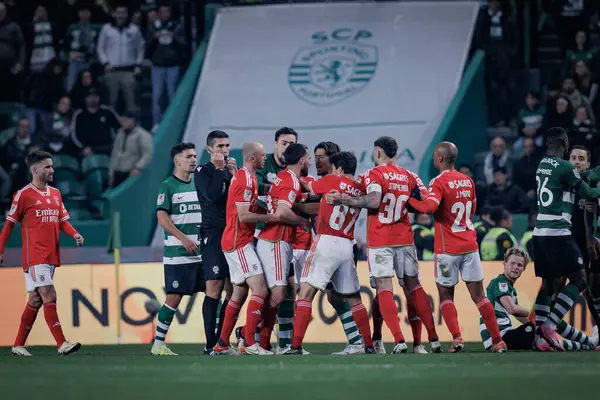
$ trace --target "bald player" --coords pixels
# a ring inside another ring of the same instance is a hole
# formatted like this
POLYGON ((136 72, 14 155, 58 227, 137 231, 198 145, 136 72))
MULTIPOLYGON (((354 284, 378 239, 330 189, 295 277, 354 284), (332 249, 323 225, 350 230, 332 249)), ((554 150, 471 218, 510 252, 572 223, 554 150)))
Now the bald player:
POLYGON ((266 156, 263 146, 256 142, 247 142, 242 146, 243 166, 232 178, 226 207, 226 227, 222 237, 221 246, 228 264, 233 290, 232 296, 226 307, 222 331, 217 344, 213 350, 216 354, 237 354, 236 349, 230 345, 230 337, 236 321, 250 289, 252 293, 247 309, 246 322, 246 328, 251 334, 246 336, 246 344, 240 348, 244 354, 260 355, 273 355, 273 353, 260 347, 254 338, 254 333, 262 316, 265 300, 268 294, 268 290, 262 267, 256 252, 254 244, 254 233, 257 222, 270 223, 278 221, 278 214, 259 214, 258 199, 258 185, 256 175, 256 171, 264 167, 266 156))
POLYGON ((458 283, 459 273, 466 284, 469 292, 481 315, 483 321, 492 338, 492 351, 500 353, 508 349, 502 340, 496 320, 494 307, 486 297, 483 284, 483 270, 479 255, 475 229, 472 220, 476 207, 475 184, 471 178, 459 172, 454 168, 458 153, 456 146, 449 142, 442 142, 437 145, 434 151, 434 165, 441 173, 429 183, 428 195, 423 202, 411 197, 408 202, 418 212, 434 215, 435 225, 434 251, 435 277, 440 299, 440 308, 445 322, 454 340, 449 352, 457 352, 463 349, 464 343, 459 327, 457 311, 453 301, 454 297, 454 288, 458 283))

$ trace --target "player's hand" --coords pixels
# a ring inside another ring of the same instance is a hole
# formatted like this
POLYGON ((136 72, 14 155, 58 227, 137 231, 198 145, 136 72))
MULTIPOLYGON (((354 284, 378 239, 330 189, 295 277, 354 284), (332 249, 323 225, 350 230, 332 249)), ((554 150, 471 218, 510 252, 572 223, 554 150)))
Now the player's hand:
POLYGON ((186 237, 182 240, 182 243, 185 249, 190 253, 194 255, 198 254, 198 247, 196 243, 190 239, 186 237))
POLYGON ((231 175, 235 175, 238 169, 235 158, 231 157, 228 157, 227 160, 227 168, 231 174, 231 175))
POLYGON ((333 205, 338 205, 342 197, 341 193, 335 190, 331 191, 325 195, 326 201, 328 204, 333 205))
POLYGON ((598 205, 596 201, 585 201, 585 211, 593 214, 597 213, 598 209, 598 205))
POLYGON ((301 225, 305 232, 311 232, 312 228, 312 225, 310 221, 305 219, 301 225))
POLYGON ((221 170, 225 168, 225 162, 224 155, 221 153, 211 153, 211 163, 214 165, 216 169, 221 170))
POLYGON ((82 246, 84 242, 84 239, 82 235, 78 233, 79 234, 76 234, 72 237, 75 239, 77 247, 78 246, 82 246))
POLYGON ((596 238, 593 238, 587 241, 587 247, 588 255, 591 260, 597 260, 598 258, 598 242, 594 239, 596 238))

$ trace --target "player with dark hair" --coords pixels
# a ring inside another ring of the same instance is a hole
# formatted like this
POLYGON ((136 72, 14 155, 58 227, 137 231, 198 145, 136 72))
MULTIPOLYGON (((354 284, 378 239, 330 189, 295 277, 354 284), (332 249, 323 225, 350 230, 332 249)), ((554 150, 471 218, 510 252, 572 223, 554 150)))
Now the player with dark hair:
POLYGON ((74 238, 78 246, 83 245, 84 239, 68 221, 69 215, 64 205, 60 191, 48 185, 53 181, 54 172, 52 155, 42 151, 33 151, 26 157, 26 163, 32 175, 32 181, 14 195, 11 207, 0 235, 0 264, 2 264, 4 249, 14 227, 17 223, 21 223, 22 241, 22 259, 26 288, 29 296, 12 350, 12 354, 18 356, 32 356, 24 345, 36 319, 39 309, 43 306, 46 323, 57 344, 59 355, 67 355, 79 350, 82 344, 68 342, 64 336, 57 312, 57 295, 53 282, 55 268, 60 266, 59 236, 61 231, 74 238))
POLYGON ((569 147, 568 133, 562 128, 555 127, 548 130, 546 137, 546 156, 541 160, 536 173, 538 213, 533 234, 533 243, 536 260, 535 265, 536 276, 542 277, 542 285, 535 301, 535 314, 537 331, 535 347, 541 351, 560 350, 564 349, 556 334, 557 326, 573 306, 579 295, 587 286, 587 282, 583 257, 572 235, 571 217, 576 195, 588 200, 600 198, 600 189, 593 189, 584 181, 574 165, 564 159, 569 147), (563 277, 569 278, 569 283, 561 289, 563 277), (556 294, 555 303, 551 301, 556 294))
POLYGON ((196 166, 196 158, 195 145, 191 143, 181 143, 171 148, 171 154, 175 168, 175 173, 163 181, 159 188, 156 209, 158 223, 164 230, 164 254, 163 258, 166 296, 166 300, 158 312, 155 339, 151 351, 151 355, 168 356, 177 355, 166 346, 165 339, 171 323, 178 307, 184 295, 192 295, 205 289, 202 263, 202 259, 198 252, 197 226, 202 217, 194 184, 194 178, 193 173, 196 166))
MULTIPOLYGON (((312 302, 318 290, 325 291, 330 281, 337 293, 345 297, 352 307, 351 311, 361 333, 365 340, 365 353, 376 354, 371 338, 368 314, 361 300, 359 282, 354 259, 353 242, 354 228, 360 209, 340 205, 330 206, 323 197, 319 209, 319 216, 316 229, 317 235, 303 269, 298 299, 296 303, 294 322, 294 334, 291 346, 282 354, 299 355, 303 354, 302 345, 305 334, 312 317, 312 302)), ((329 174, 316 181, 307 183, 311 193, 322 195, 332 190, 339 190, 352 196, 362 195, 362 191, 353 178, 357 163, 356 157, 351 152, 339 152, 330 156, 332 167, 329 174)))
POLYGON ((294 294, 294 281, 290 282, 289 275, 293 254, 292 244, 295 240, 295 226, 300 225, 307 231, 313 229, 310 221, 297 215, 292 209, 293 205, 301 200, 301 189, 299 178, 309 167, 310 161, 305 145, 293 143, 288 145, 283 154, 287 167, 279 173, 273 180, 266 199, 267 213, 272 214, 277 214, 280 222, 265 225, 258 237, 257 250, 264 271, 267 284, 271 291, 269 302, 266 308, 260 335, 260 346, 266 350, 270 350, 270 336, 273 330, 277 315, 277 310, 284 299, 289 298, 288 285, 292 285, 289 291, 294 294))
POLYGON ((336 143, 329 141, 321 142, 315 146, 314 150, 315 162, 315 167, 316 167, 318 176, 324 176, 328 174, 330 169, 331 164, 329 158, 333 155, 341 151, 340 147, 336 143))
POLYGON ((417 175, 400 167, 396 163, 398 144, 394 138, 383 136, 374 141, 374 157, 376 167, 369 170, 362 178, 362 184, 366 195, 355 197, 338 192, 326 194, 328 204, 341 205, 368 209, 368 223, 367 242, 369 266, 375 281, 381 314, 386 324, 394 337, 395 344, 392 354, 405 353, 408 349, 399 324, 397 306, 393 296, 393 278, 394 274, 403 282, 409 295, 414 299, 416 311, 427 330, 432 351, 440 353, 441 349, 436 330, 429 299, 419 282, 419 269, 413 233, 406 206, 406 202, 413 191, 419 191, 425 197, 426 189, 417 175))
POLYGON ((204 277, 206 281, 206 289, 202 310, 206 340, 205 354, 210 355, 220 334, 219 330, 222 324, 217 327, 217 318, 222 323, 227 302, 231 296, 232 288, 229 278, 229 267, 220 246, 222 237, 226 226, 226 207, 229 188, 231 180, 237 171, 236 160, 230 156, 230 142, 229 137, 224 131, 216 130, 207 134, 205 150, 210 154, 210 161, 198 167, 194 173, 194 182, 202 214, 199 233, 200 241, 200 248, 204 269, 204 277), (218 317, 217 314, 222 294, 225 289, 226 295, 218 317))
POLYGON ((411 197, 407 202, 418 212, 435 215, 435 275, 440 301, 440 310, 447 326, 453 337, 453 342, 450 352, 457 352, 463 349, 464 345, 458 321, 458 316, 454 302, 454 287, 458 284, 459 272, 492 338, 493 352, 506 352, 506 345, 502 340, 496 320, 494 308, 485 295, 483 280, 484 276, 476 238, 476 234, 472 219, 476 206, 475 184, 471 178, 459 172, 454 168, 458 153, 456 146, 449 142, 441 142, 435 148, 433 157, 435 167, 440 171, 439 175, 431 180, 427 196, 423 202, 411 197))

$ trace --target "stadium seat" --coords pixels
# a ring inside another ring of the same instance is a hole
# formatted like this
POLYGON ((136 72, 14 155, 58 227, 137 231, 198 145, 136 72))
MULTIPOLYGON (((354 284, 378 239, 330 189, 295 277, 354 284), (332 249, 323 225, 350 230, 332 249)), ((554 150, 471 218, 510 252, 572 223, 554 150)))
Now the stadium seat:
POLYGON ((108 219, 110 215, 110 202, 106 199, 98 199, 91 202, 90 208, 95 219, 108 219))
POLYGON ((98 198, 102 193, 108 184, 108 170, 110 162, 110 157, 105 155, 93 155, 83 159, 82 164, 82 171, 84 186, 90 198, 98 198))
POLYGON ((61 192, 64 204, 68 212, 79 209, 85 209, 87 206, 87 199, 85 189, 81 183, 68 181, 62 181, 64 182, 59 182, 56 186, 61 192))
POLYGON ((85 177, 89 172, 99 169, 104 169, 108 170, 110 162, 110 157, 106 155, 90 155, 92 156, 85 157, 82 162, 82 173, 85 177))
POLYGON ((55 173, 54 178, 56 182, 68 181, 73 182, 77 182, 79 179, 80 166, 78 161, 73 157, 65 155, 55 155, 53 161, 55 173))
POLYGON ((74 209, 70 211, 68 211, 71 218, 71 219, 76 220, 89 220, 93 219, 93 217, 91 213, 86 209, 74 209))

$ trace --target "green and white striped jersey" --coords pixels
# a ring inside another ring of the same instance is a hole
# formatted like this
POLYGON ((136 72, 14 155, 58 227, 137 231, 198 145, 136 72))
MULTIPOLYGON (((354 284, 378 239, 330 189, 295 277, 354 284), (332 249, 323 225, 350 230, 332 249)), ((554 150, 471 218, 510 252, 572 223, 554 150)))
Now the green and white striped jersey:
MULTIPOLYGON (((156 210, 163 210, 167 212, 172 223, 184 234, 191 240, 198 244, 198 225, 202 219, 200 206, 198 202, 197 194, 192 174, 189 182, 185 182, 174 176, 170 176, 160 184, 156 210)), ((196 263, 201 262, 201 255, 191 255, 183 246, 180 240, 170 234, 165 229, 163 263, 166 265, 178 265, 196 263)))
POLYGON ((538 213, 535 226, 533 233, 534 236, 565 236, 571 234, 571 215, 572 209, 575 199, 575 194, 573 190, 577 185, 581 184, 582 178, 573 165, 569 162, 553 156, 545 156, 539 164, 536 172, 537 194, 538 213))
MULTIPOLYGON (((512 326, 511 316, 504 307, 500 301, 501 298, 505 296, 511 296, 515 304, 518 304, 517 297, 517 293, 512 284, 506 277, 504 274, 500 274, 489 283, 486 290, 486 294, 488 299, 494 307, 500 334, 503 335, 508 331, 514 328, 512 326)), ((482 318, 480 318, 480 332, 485 350, 490 350, 492 347, 492 338, 484 323, 482 318)))
MULTIPOLYGON (((594 188, 600 188, 600 166, 598 166, 587 172, 586 176, 588 180, 590 186, 594 188)), ((594 235, 596 238, 600 238, 600 212, 596 212, 596 225, 594 235)), ((597 200, 600 207, 600 199, 597 200)))

